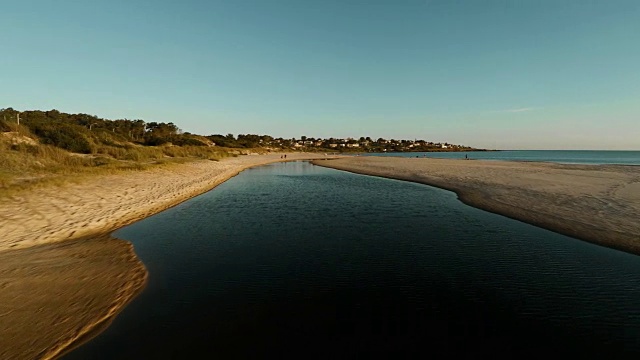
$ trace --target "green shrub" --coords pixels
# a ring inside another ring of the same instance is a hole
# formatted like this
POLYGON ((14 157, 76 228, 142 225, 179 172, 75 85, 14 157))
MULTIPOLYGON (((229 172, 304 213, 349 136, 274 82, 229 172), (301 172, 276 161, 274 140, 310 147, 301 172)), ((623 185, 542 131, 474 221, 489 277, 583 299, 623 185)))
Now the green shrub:
POLYGON ((39 136, 43 144, 49 144, 72 152, 79 153, 88 154, 92 152, 92 148, 89 142, 79 129, 72 125, 61 124, 55 125, 42 124, 37 126, 33 129, 36 135, 39 136))
POLYGON ((150 137, 146 140, 145 145, 156 146, 158 146, 166 144, 171 142, 171 138, 151 136, 153 137, 150 137))
POLYGON ((183 135, 181 136, 177 136, 172 139, 172 143, 175 145, 180 146, 204 146, 208 145, 199 140, 188 136, 183 135))

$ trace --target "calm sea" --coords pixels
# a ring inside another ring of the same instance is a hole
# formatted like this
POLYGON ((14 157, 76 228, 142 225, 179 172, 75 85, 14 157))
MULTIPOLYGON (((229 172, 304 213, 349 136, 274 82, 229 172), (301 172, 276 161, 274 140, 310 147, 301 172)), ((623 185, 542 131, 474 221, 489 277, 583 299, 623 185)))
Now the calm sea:
POLYGON ((427 152, 405 153, 369 153, 364 156, 377 156, 424 157, 439 158, 458 159, 465 158, 465 155, 472 159, 514 161, 539 161, 572 164, 609 164, 640 165, 640 151, 589 151, 567 150, 510 150, 508 151, 464 152, 427 152))
POLYGON ((64 359, 97 359, 322 358, 461 358, 567 356, 638 359, 640 347, 640 257, 586 243, 464 205, 452 193, 418 184, 358 175, 314 166, 303 161, 251 168, 209 192, 115 232, 115 236, 131 241, 150 274, 148 286, 116 319, 104 333, 68 355, 64 359))

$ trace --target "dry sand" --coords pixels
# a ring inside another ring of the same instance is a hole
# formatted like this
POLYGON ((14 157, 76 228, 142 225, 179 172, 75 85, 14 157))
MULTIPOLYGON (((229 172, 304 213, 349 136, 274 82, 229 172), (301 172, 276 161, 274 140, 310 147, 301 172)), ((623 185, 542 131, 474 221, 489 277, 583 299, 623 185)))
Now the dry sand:
POLYGON ((423 183, 453 191, 458 194, 459 199, 469 205, 590 242, 640 255, 640 166, 596 165, 569 165, 548 163, 437 159, 424 158, 374 157, 351 157, 332 160, 313 161, 314 164, 351 172, 423 183))
MULTIPOLYGON (((0 251, 23 248, 98 234, 106 234, 116 229, 175 205, 187 199, 211 189, 249 167, 281 161, 279 153, 268 155, 247 155, 225 159, 219 162, 206 160, 129 173, 123 173, 96 178, 81 184, 75 184, 64 187, 49 187, 26 192, 7 198, 0 198, 0 228, 2 232, 0 239, 0 251)), ((289 153, 287 160, 327 158, 323 154, 303 153, 289 153)))
MULTIPOLYGON (((142 171, 110 175, 67 186, 36 189, 7 198, 0 198, 0 359, 44 359, 55 358, 71 347, 87 340, 110 322, 117 313, 143 288, 146 278, 146 271, 136 256, 130 243, 110 238, 106 234, 118 228, 168 208, 214 187, 250 167, 280 161, 280 154, 265 155, 247 155, 216 162, 207 160, 142 171)), ((289 153, 287 160, 327 158, 321 154, 289 153)))

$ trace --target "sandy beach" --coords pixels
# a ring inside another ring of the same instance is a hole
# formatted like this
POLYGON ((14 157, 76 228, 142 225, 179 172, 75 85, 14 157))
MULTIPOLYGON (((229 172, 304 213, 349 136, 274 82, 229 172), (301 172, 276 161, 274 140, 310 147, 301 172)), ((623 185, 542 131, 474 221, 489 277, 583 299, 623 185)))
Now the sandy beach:
MULTIPOLYGON (((109 175, 66 186, 41 188, 0 199, 0 320, 0 359, 48 359, 57 357, 69 348, 89 339, 110 322, 117 313, 143 288, 147 275, 143 265, 137 258, 130 243, 111 238, 107 234, 116 229, 166 209, 212 188, 250 167, 281 161, 280 154, 248 155, 225 159, 219 162, 206 160, 160 167, 149 170, 109 175)), ((304 153, 289 153, 286 160, 315 159, 327 158, 324 154, 304 153)))
MULTIPOLYGON (((0 252, 11 249, 17 249, 66 240, 80 238, 90 235, 105 234, 135 221, 149 216, 211 189, 247 168, 283 160, 278 153, 269 155, 247 155, 216 161, 205 160, 128 173, 123 173, 96 178, 86 182, 62 187, 49 187, 21 193, 13 197, 0 199, 0 225, 3 233, 0 239, 0 252)), ((303 153, 291 153, 286 160, 315 159, 326 158, 325 154, 303 153)))
MULTIPOLYGON (((200 161, 157 168, 150 170, 110 175, 67 186, 40 188, 0 200, 0 214, 0 359, 55 358, 92 337, 109 324, 115 315, 143 289, 147 274, 129 242, 110 238, 107 234, 116 229, 175 205, 212 188, 247 168, 282 160, 279 154, 241 156, 220 161, 200 161)), ((640 167, 622 166, 559 165, 561 164, 413 158, 348 157, 337 159, 313 161, 318 165, 359 173, 423 183, 454 191, 467 204, 601 245, 640 255, 640 167)), ((327 158, 322 154, 299 154, 289 154, 288 160, 327 158)))
POLYGON ((640 255, 640 174, 640 166, 598 165, 569 165, 548 163, 492 161, 386 157, 350 157, 341 159, 313 161, 318 165, 351 172, 422 183, 453 191, 457 194, 460 200, 469 205, 593 243, 640 255))
POLYGON ((143 265, 137 258, 130 243, 120 240, 104 237, 66 242, 50 245, 43 245, 20 250, 0 252, 0 359, 52 359, 63 353, 66 349, 95 334, 97 330, 109 324, 113 317, 143 288, 147 274, 143 265))

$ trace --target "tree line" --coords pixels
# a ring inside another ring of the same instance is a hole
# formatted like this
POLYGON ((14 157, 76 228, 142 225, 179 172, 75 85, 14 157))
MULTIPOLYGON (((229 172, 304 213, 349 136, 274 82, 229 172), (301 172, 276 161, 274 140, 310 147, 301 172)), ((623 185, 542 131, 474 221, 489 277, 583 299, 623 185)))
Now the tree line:
POLYGON ((228 148, 253 148, 264 147, 286 149, 305 147, 305 149, 320 148, 349 151, 433 151, 446 149, 453 150, 471 149, 463 146, 444 144, 436 144, 422 140, 387 140, 380 138, 375 140, 367 137, 340 139, 333 138, 323 139, 303 136, 299 139, 274 138, 268 135, 242 134, 235 136, 231 134, 218 134, 203 136, 184 132, 172 122, 146 122, 140 119, 125 119, 111 120, 83 113, 73 114, 65 113, 54 109, 46 111, 32 110, 20 112, 10 107, 0 110, 0 131, 14 131, 20 127, 39 137, 41 143, 55 146, 75 153, 96 153, 96 147, 102 146, 127 148, 132 145, 149 146, 171 145, 182 146, 216 146, 228 148))
POLYGON ((20 112, 10 107, 0 110, 0 131, 11 131, 20 126, 38 137, 41 143, 56 146, 72 152, 83 153, 92 153, 92 144, 102 144, 112 146, 122 146, 127 143, 131 143, 146 146, 156 146, 168 144, 180 146, 207 146, 216 145, 228 147, 254 147, 259 145, 261 140, 269 140, 270 136, 246 135, 240 135, 236 138, 230 134, 226 136, 221 135, 201 136, 182 131, 178 126, 171 122, 146 122, 140 119, 125 119, 111 120, 83 113, 73 114, 65 113, 54 109, 48 111, 32 110, 20 112))

